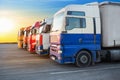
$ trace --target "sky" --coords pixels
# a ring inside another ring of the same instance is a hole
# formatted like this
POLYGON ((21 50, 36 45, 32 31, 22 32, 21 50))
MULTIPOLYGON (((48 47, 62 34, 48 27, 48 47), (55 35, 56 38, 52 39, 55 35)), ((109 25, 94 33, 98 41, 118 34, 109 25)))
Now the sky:
POLYGON ((0 43, 5 42, 17 42, 17 36, 18 30, 22 27, 27 27, 34 24, 37 21, 39 21, 45 18, 52 17, 54 14, 56 12, 67 5, 72 4, 83 4, 91 2, 95 2, 110 1, 116 1, 120 2, 120 0, 0 0, 0 43))

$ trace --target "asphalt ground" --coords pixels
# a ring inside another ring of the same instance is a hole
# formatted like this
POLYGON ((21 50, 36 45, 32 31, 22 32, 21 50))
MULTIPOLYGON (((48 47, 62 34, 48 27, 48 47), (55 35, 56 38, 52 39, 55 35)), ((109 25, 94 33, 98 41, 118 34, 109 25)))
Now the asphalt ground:
POLYGON ((79 68, 77 67, 73 64, 66 64, 62 65, 55 62, 50 59, 49 56, 40 56, 36 54, 32 54, 27 51, 23 49, 19 49, 17 48, 17 44, 0 44, 0 80, 120 80, 120 62, 104 62, 98 63, 92 66, 83 68, 79 68))

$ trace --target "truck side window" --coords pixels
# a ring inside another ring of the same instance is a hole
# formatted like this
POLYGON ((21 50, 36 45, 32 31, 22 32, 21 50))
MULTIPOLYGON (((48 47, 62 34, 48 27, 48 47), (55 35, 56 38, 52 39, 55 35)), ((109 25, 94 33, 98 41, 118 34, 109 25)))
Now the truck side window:
POLYGON ((46 27, 47 33, 49 33, 51 29, 51 25, 47 25, 46 27))
POLYGON ((71 30, 75 28, 86 28, 86 19, 84 18, 79 18, 71 17, 67 17, 66 20, 66 30, 71 30))
POLYGON ((67 15, 71 15, 80 16, 85 16, 85 12, 83 11, 69 11, 68 10, 67 15))
POLYGON ((34 34, 36 34, 37 30, 35 29, 33 29, 32 32, 34 34))
POLYGON ((43 33, 49 33, 51 28, 51 25, 46 25, 43 29, 43 33))

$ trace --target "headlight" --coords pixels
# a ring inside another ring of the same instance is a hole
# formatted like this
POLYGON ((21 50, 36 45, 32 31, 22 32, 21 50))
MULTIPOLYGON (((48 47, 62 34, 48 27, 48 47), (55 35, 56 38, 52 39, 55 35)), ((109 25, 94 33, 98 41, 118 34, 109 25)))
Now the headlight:
POLYGON ((58 54, 61 54, 63 52, 60 50, 58 50, 58 54))

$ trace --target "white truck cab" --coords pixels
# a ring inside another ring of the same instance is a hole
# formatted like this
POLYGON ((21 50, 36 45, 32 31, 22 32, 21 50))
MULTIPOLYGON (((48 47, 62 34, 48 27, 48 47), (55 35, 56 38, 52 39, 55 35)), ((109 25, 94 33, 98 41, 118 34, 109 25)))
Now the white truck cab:
POLYGON ((48 19, 43 20, 39 29, 38 28, 38 33, 36 39, 37 40, 36 43, 37 41, 36 46, 36 53, 38 53, 40 55, 45 54, 49 54, 49 48, 50 44, 49 37, 52 23, 52 18, 48 18, 48 19))

